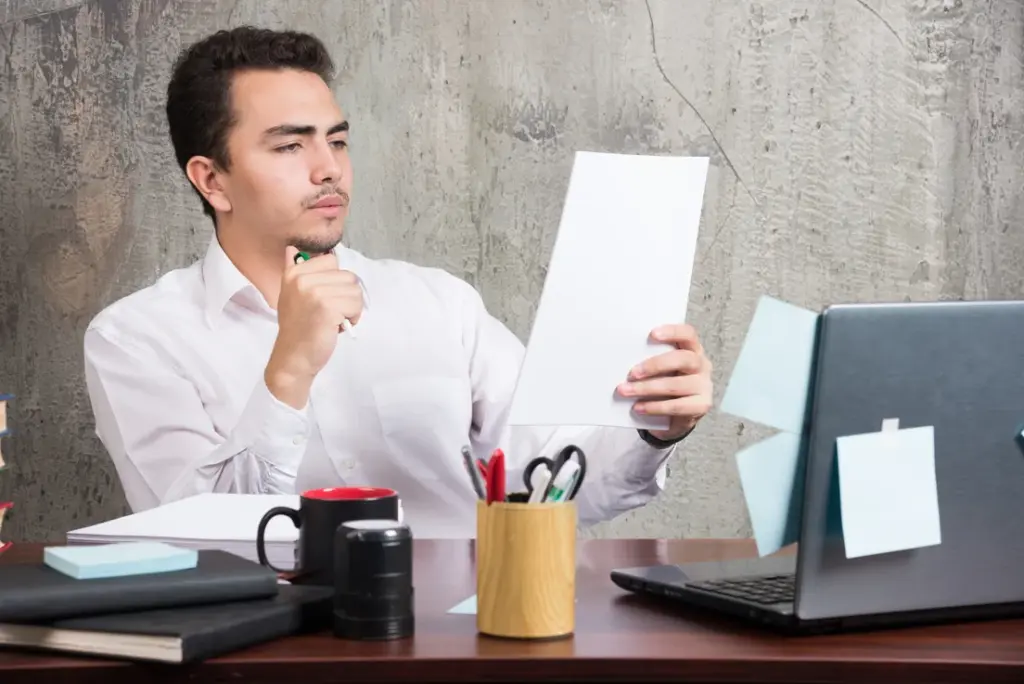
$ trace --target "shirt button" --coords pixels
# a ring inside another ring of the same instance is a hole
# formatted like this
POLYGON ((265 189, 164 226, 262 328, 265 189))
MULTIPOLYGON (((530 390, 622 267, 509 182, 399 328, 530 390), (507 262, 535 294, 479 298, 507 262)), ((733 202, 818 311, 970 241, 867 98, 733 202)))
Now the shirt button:
POLYGON ((294 445, 300 445, 305 442, 305 438, 302 436, 295 436, 292 441, 294 445))
POLYGON ((356 464, 352 461, 347 461, 344 463, 346 470, 350 471, 354 470, 356 464))

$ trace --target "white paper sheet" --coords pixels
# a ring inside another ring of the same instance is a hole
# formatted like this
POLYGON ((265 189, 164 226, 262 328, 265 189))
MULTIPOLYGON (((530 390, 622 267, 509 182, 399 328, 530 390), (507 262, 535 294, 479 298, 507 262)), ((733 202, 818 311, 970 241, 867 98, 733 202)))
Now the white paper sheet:
POLYGON ((511 425, 566 425, 664 429, 668 419, 637 414, 632 409, 635 399, 620 397, 616 391, 634 365, 669 348, 649 341, 653 328, 685 320, 709 159, 705 158, 626 155, 590 152, 577 152, 556 241, 508 419, 511 425))
POLYGON ((904 429, 893 428, 890 423, 879 432, 838 437, 837 446, 842 524, 846 556, 852 558, 932 546, 941 544, 941 529, 934 455, 934 426, 927 426, 904 429))
MULTIPOLYGON (((220 549, 254 561, 258 559, 255 541, 259 521, 267 511, 276 506, 299 508, 299 495, 276 495, 204 493, 125 516, 67 532, 67 544, 85 544, 139 541, 161 541, 188 549, 220 549)), ((273 566, 286 570, 293 569, 295 562, 295 548, 299 533, 290 519, 283 515, 272 518, 265 532, 265 542, 268 559, 273 566)))

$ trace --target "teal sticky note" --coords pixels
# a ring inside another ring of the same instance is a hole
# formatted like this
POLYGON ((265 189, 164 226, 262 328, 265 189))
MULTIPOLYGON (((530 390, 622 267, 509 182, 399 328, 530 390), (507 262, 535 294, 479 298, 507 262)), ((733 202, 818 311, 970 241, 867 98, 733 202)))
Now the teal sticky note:
POLYGON ((448 610, 448 614, 456 614, 475 615, 477 611, 477 599, 476 595, 473 595, 448 610))
POLYGON ((783 432, 746 448, 737 453, 736 457, 741 485, 758 550, 759 556, 769 555, 798 540, 801 519, 804 461, 801 455, 801 440, 799 435, 783 432))
POLYGON ((931 546, 941 544, 941 529, 934 455, 934 427, 927 426, 905 429, 889 429, 876 432, 840 437, 837 441, 837 450, 843 539, 847 558, 852 558, 931 546))
POLYGON ((198 554, 196 550, 175 547, 161 542, 126 542, 94 545, 48 547, 44 549, 44 564, 68 576, 78 579, 94 579, 175 571, 196 568, 198 561, 198 554))
POLYGON ((792 433, 802 432, 805 419, 808 390, 811 381, 818 315, 812 311, 763 295, 759 301, 729 381, 720 407, 722 411, 740 418, 792 433))

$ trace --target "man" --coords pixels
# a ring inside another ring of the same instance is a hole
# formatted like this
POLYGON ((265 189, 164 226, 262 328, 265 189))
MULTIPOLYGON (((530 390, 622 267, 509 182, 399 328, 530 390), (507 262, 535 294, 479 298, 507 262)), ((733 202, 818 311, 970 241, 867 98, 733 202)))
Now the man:
POLYGON ((620 429, 508 429, 506 418, 524 350, 518 339, 486 311, 476 290, 443 271, 391 260, 372 260, 340 245, 352 190, 348 125, 329 88, 334 66, 322 43, 307 34, 240 28, 219 32, 185 50, 176 63, 168 89, 166 109, 175 156, 216 228, 205 258, 112 305, 93 319, 84 340, 87 382, 99 436, 114 461, 130 506, 136 511, 202 492, 291 493, 317 487, 357 484, 392 487, 401 495, 405 517, 419 537, 473 536, 476 498, 459 452, 468 443, 478 458, 501 446, 507 455, 509 491, 521 489, 523 467, 536 455, 554 455, 564 444, 578 444, 588 456, 588 472, 577 499, 581 524, 595 523, 646 503, 662 489, 666 458, 711 406, 710 365, 692 327, 668 323, 651 334, 678 347, 624 373, 619 392, 636 400, 637 411, 671 416, 671 429, 657 434, 620 429), (307 261, 294 259, 298 249, 316 256, 307 261))

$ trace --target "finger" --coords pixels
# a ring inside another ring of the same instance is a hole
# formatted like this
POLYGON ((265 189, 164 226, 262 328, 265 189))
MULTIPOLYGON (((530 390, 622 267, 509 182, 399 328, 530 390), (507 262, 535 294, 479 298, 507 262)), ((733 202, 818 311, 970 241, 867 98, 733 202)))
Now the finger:
POLYGON ((297 261, 296 258, 300 251, 292 245, 287 245, 285 252, 285 270, 287 271, 294 267, 297 261))
POLYGON ((327 283, 319 285, 315 289, 315 296, 319 298, 327 299, 351 298, 362 301, 363 292, 361 287, 357 284, 352 284, 344 283, 340 284, 332 283, 327 283))
POLYGON ((310 291, 326 287, 344 287, 349 288, 358 287, 359 283, 358 279, 351 271, 334 270, 317 270, 310 272, 302 272, 296 275, 296 285, 303 291, 310 291))
POLYGON ((682 397, 697 395, 708 390, 706 379, 698 375, 687 375, 685 376, 670 376, 623 384, 619 386, 618 393, 622 396, 648 399, 682 397))
POLYGON ((700 355, 693 351, 681 349, 677 349, 654 356, 640 363, 629 372, 628 379, 637 380, 661 375, 676 374, 694 374, 702 371, 702 360, 700 355))
POLYGON ((704 394, 655 401, 646 401, 634 403, 634 412, 646 415, 658 415, 678 417, 700 417, 706 415, 711 410, 711 400, 709 396, 704 394))
POLYGON ((691 324, 673 324, 657 327, 651 333, 651 337, 654 341, 671 344, 681 349, 688 349, 701 354, 703 350, 696 330, 691 324))
POLYGON ((337 259, 334 253, 330 251, 322 254, 301 252, 293 247, 289 247, 286 251, 291 254, 291 258, 294 262, 294 268, 300 272, 307 273, 326 271, 333 270, 338 270, 338 266, 337 259), (309 258, 305 260, 301 257, 305 253, 309 258))
POLYGON ((327 298, 325 298, 321 303, 331 322, 337 325, 341 325, 342 321, 347 319, 353 324, 357 323, 361 316, 363 305, 361 294, 349 295, 327 298))

